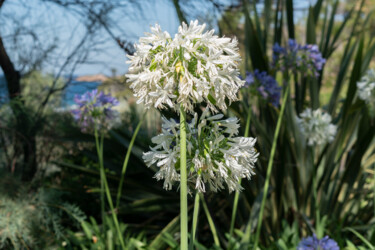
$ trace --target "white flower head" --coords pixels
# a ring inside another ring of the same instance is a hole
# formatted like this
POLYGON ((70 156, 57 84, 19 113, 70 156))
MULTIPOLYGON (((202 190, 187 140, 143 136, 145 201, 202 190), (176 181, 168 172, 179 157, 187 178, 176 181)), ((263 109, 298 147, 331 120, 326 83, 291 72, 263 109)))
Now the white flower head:
POLYGON ((369 105, 370 110, 371 110, 375 111, 375 70, 373 69, 369 69, 366 74, 362 77, 360 81, 357 82, 358 94, 359 98, 364 101, 369 105))
POLYGON ((309 108, 307 108, 300 114, 300 118, 297 117, 297 121, 302 132, 307 139, 310 146, 317 145, 323 145, 334 140, 335 134, 336 136, 337 126, 331 123, 332 119, 330 115, 326 113, 324 113, 321 109, 317 109, 313 111, 309 108))
MULTIPOLYGON (((225 188, 224 183, 230 192, 242 189, 238 182, 241 178, 249 179, 255 174, 253 169, 259 155, 254 147, 256 140, 255 138, 235 137, 238 133, 239 123, 238 119, 231 118, 222 120, 224 115, 220 114, 213 116, 209 116, 209 112, 207 108, 198 121, 196 113, 192 122, 187 124, 187 165, 188 181, 190 188, 194 188, 199 192, 204 192, 208 189, 216 192, 225 188)), ((157 146, 151 147, 151 151, 144 153, 143 158, 148 167, 154 164, 160 169, 155 176, 158 180, 164 179, 164 189, 170 190, 175 182, 179 182, 180 178, 179 171, 180 166, 179 161, 180 156, 179 133, 179 125, 176 121, 163 118, 162 133, 151 140, 157 146)))
POLYGON ((178 32, 173 39, 167 32, 163 32, 158 24, 151 28, 152 33, 146 33, 146 37, 140 38, 139 43, 135 45, 136 51, 133 56, 129 56, 129 72, 127 76, 135 95, 138 99, 138 103, 144 103, 148 109, 152 106, 159 109, 169 107, 176 110, 180 104, 185 110, 193 113, 194 105, 205 101, 209 109, 216 113, 217 109, 226 110, 226 99, 230 102, 237 100, 237 91, 244 85, 244 81, 239 78, 239 68, 240 58, 237 40, 214 35, 214 30, 204 32, 205 25, 199 25, 197 21, 191 21, 189 26, 184 23, 178 28, 178 32))

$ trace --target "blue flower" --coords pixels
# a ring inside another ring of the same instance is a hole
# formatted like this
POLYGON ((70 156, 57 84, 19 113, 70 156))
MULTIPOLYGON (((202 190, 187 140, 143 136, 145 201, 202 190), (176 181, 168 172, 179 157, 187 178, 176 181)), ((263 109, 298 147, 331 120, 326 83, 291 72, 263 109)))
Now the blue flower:
POLYGON ((338 245, 335 241, 331 239, 327 236, 319 240, 316 236, 315 233, 312 237, 310 236, 301 240, 301 241, 297 247, 297 250, 338 250, 340 249, 338 245))
POLYGON ((283 71, 287 70, 291 70, 295 73, 296 72, 301 72, 305 76, 312 76, 319 77, 319 71, 321 71, 326 61, 322 56, 319 50, 317 45, 313 45, 309 44, 305 45, 299 45, 294 39, 289 39, 288 43, 286 48, 281 47, 277 42, 273 47, 273 67, 279 70, 283 71))
POLYGON ((96 90, 89 91, 80 96, 76 95, 74 99, 75 102, 78 107, 71 111, 75 120, 80 124, 82 131, 86 131, 95 128, 99 130, 109 127, 110 124, 108 122, 116 117, 116 112, 112 108, 119 104, 118 100, 110 95, 105 95, 102 91, 98 92, 97 88, 96 90))
POLYGON ((246 87, 250 87, 252 90, 256 90, 256 91, 260 96, 263 99, 269 102, 274 106, 279 106, 279 102, 281 94, 281 87, 279 87, 277 82, 272 76, 268 75, 265 71, 261 72, 257 69, 252 73, 248 72, 246 73, 245 84, 246 87))

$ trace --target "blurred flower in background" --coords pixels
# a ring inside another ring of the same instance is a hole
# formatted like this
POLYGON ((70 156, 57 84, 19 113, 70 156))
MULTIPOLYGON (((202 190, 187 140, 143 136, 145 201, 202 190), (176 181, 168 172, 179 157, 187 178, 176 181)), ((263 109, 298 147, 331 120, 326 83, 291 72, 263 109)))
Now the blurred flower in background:
POLYGON ((309 108, 307 108, 300 114, 300 118, 298 117, 296 118, 300 128, 305 137, 308 141, 308 145, 312 146, 315 145, 323 145, 334 140, 335 134, 336 136, 337 126, 331 123, 332 119, 330 115, 326 113, 324 113, 321 109, 317 109, 313 111, 309 108))
POLYGON ((293 39, 289 39, 286 47, 281 47, 277 42, 273 47, 273 64, 274 68, 283 71, 290 70, 294 73, 300 72, 305 76, 313 76, 317 77, 320 75, 319 73, 322 69, 326 61, 322 56, 319 50, 317 45, 313 45, 309 44, 303 46, 299 44, 293 39))
POLYGON ((245 87, 248 87, 252 93, 259 96, 264 100, 271 103, 273 106, 278 107, 281 94, 281 88, 273 77, 269 75, 265 71, 261 72, 257 69, 253 72, 255 73, 247 72, 246 74, 245 83, 245 87))
MULTIPOLYGON (((230 192, 242 189, 238 182, 242 178, 249 178, 255 174, 253 170, 254 166, 259 154, 254 147, 256 140, 255 138, 236 137, 240 126, 237 118, 230 118, 222 120, 223 116, 222 114, 211 116, 207 108, 198 121, 198 115, 195 113, 194 117, 190 123, 187 123, 187 160, 188 182, 199 192, 206 192, 206 184, 211 190, 216 192, 225 188, 223 184, 227 185, 230 192)), ((151 147, 151 151, 144 153, 143 159, 148 167, 154 164, 160 169, 155 176, 157 180, 164 180, 164 189, 171 190, 174 182, 178 182, 180 178, 178 171, 179 165, 180 150, 179 139, 179 123, 172 119, 163 118, 162 133, 151 140, 157 146, 151 147)))
POLYGON ((140 38, 139 43, 135 45, 136 51, 133 56, 129 56, 130 60, 129 72, 126 76, 135 95, 138 99, 137 103, 144 103, 147 108, 152 106, 159 109, 169 107, 177 111, 180 103, 187 112, 194 113, 194 104, 204 102, 211 111, 217 112, 216 106, 223 111, 227 109, 226 100, 237 101, 237 92, 244 83, 239 77, 239 70, 240 58, 237 39, 221 38, 213 34, 214 30, 203 33, 206 24, 200 26, 196 20, 188 25, 183 22, 173 40, 168 32, 163 32, 158 24, 151 28, 152 33, 146 33, 146 37, 140 38))
POLYGON ((102 91, 98 92, 97 88, 96 90, 89 91, 80 96, 76 95, 74 100, 77 106, 77 108, 71 111, 75 120, 78 122, 83 132, 93 131, 96 127, 97 130, 103 130, 108 129, 115 125, 118 121, 118 112, 113 109, 114 106, 118 105, 118 100, 110 95, 105 95, 102 91))
POLYGON ((369 108, 372 114, 375 112, 375 70, 373 69, 369 69, 363 77, 357 82, 358 94, 359 98, 364 101, 365 101, 369 108))
POLYGON ((338 250, 340 249, 337 243, 332 239, 331 239, 327 236, 319 240, 315 234, 312 237, 310 236, 306 238, 302 239, 297 248, 297 250, 338 250))

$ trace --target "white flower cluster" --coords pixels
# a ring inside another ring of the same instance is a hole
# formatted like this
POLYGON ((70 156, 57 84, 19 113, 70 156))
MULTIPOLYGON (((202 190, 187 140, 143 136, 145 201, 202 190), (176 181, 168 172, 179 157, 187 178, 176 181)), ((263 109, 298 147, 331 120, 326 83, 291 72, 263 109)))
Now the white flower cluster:
POLYGON ((297 117, 297 121, 300 127, 301 131, 307 139, 310 146, 317 145, 322 145, 328 142, 332 142, 336 134, 337 126, 331 123, 332 119, 330 115, 326 113, 319 109, 312 111, 309 107, 300 114, 300 118, 297 117))
POLYGON ((183 22, 173 40, 168 32, 162 31, 158 24, 151 28, 152 33, 146 33, 146 37, 140 38, 139 43, 135 45, 136 51, 133 56, 128 56, 130 67, 127 76, 135 95, 138 99, 137 103, 144 103, 148 108, 152 106, 161 110, 167 106, 178 111, 179 103, 185 110, 193 113, 194 104, 205 102, 211 111, 217 112, 216 106, 222 110, 226 110, 226 98, 229 102, 237 100, 237 91, 245 84, 239 77, 239 67, 240 58, 237 39, 223 38, 213 35, 214 30, 208 31, 204 33, 205 25, 199 25, 197 21, 191 21, 189 26, 183 22))
MULTIPOLYGON (((192 186, 199 192, 206 192, 206 184, 213 191, 224 189, 225 182, 230 192, 242 189, 238 182, 242 178, 250 179, 251 176, 255 174, 253 170, 254 166, 259 154, 254 147, 256 140, 255 138, 235 137, 238 133, 239 126, 237 118, 222 119, 224 115, 220 114, 209 117, 209 112, 207 108, 203 113, 199 120, 196 113, 190 123, 187 123, 187 163, 188 183, 192 186)), ((172 189, 173 183, 180 180, 179 171, 180 144, 179 141, 179 124, 172 119, 168 120, 163 117, 162 133, 151 140, 157 146, 151 147, 151 151, 144 153, 143 159, 149 167, 154 164, 161 169, 155 175, 157 180, 164 179, 164 188, 168 190, 172 189)))
POLYGON ((359 98, 366 102, 370 107, 370 109, 375 111, 375 70, 373 69, 369 69, 366 74, 366 75, 362 77, 360 81, 357 82, 358 94, 359 98))

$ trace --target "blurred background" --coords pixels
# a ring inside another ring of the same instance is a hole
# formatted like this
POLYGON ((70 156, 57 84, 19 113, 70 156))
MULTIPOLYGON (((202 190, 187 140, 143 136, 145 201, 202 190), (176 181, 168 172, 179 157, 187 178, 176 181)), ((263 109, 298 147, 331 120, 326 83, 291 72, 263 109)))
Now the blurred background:
MULTIPOLYGON (((317 90, 309 92, 301 100, 297 100, 292 88, 292 98, 298 114, 304 106, 322 107, 330 113, 341 129, 333 143, 319 150, 320 154, 317 158, 319 207, 324 226, 324 232, 334 239, 345 249, 368 249, 375 244, 374 166, 375 158, 375 130, 374 119, 363 103, 355 98, 355 84, 368 68, 374 67, 375 35, 374 0, 258 0, 138 0, 0 0, 0 249, 117 249, 119 243, 110 235, 115 233, 110 221, 101 221, 100 212, 98 159, 96 153, 94 135, 83 133, 75 123, 70 112, 74 107, 74 96, 97 88, 118 98, 121 125, 109 131, 104 140, 104 162, 108 180, 114 196, 119 182, 123 161, 133 133, 145 110, 135 99, 124 76, 128 69, 127 56, 134 53, 134 43, 157 23, 173 37, 182 21, 198 20, 220 36, 237 37, 243 62, 240 67, 242 76, 257 69, 269 72, 281 83, 281 76, 271 70, 272 47, 275 43, 286 44, 289 38, 301 44, 317 44, 327 62, 316 81, 317 90)), ((129 249, 177 249, 179 238, 179 191, 165 191, 153 176, 158 168, 147 168, 142 159, 142 153, 148 151, 151 139, 161 131, 161 113, 151 108, 147 113, 133 148, 126 174, 118 214, 129 249)), ((313 233, 310 168, 306 154, 307 145, 298 144, 289 117, 283 124, 277 147, 261 234, 261 249, 295 249, 300 239, 313 233)), ((259 159, 254 178, 242 182, 244 189, 240 196, 234 234, 228 235, 231 218, 234 195, 227 192, 205 194, 205 198, 219 237, 220 247, 215 244, 205 212, 200 214, 196 249, 249 249, 252 241, 243 237, 248 229, 252 235, 256 227, 267 164, 277 119, 278 109, 260 102, 250 103, 246 96, 240 93, 241 101, 233 103, 225 115, 238 117, 245 128, 247 106, 253 105, 250 135, 258 138, 259 159)), ((313 83, 297 75, 292 81, 305 83, 308 90, 313 83)), ((189 208, 192 213, 193 197, 189 197, 189 208)))

